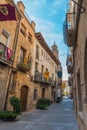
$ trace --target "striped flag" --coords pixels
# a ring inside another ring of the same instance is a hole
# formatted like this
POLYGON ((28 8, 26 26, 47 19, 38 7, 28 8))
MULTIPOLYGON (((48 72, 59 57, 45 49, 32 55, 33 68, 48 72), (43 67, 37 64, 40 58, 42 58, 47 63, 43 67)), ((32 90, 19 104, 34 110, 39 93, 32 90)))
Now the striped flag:
POLYGON ((9 4, 0 4, 0 21, 5 21, 16 20, 15 11, 15 7, 9 4))

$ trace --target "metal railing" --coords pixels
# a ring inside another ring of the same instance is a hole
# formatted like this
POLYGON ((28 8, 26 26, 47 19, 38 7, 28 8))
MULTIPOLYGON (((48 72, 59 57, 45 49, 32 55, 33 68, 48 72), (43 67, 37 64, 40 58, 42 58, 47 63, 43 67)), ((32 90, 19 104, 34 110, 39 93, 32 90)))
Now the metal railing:
POLYGON ((19 70, 24 72, 29 71, 31 70, 31 66, 32 62, 30 61, 27 63, 20 63, 20 61, 17 65, 17 67, 19 70))
POLYGON ((63 25, 63 31, 64 43, 68 45, 68 37, 69 31, 76 31, 76 14, 74 13, 67 13, 66 16, 66 18, 63 25))
POLYGON ((35 75, 32 76, 31 80, 35 82, 46 84, 53 86, 56 86, 58 84, 56 82, 52 80, 53 79, 49 77, 49 79, 47 80, 44 78, 43 74, 38 72, 39 73, 35 72, 35 75))
POLYGON ((66 28, 69 30, 75 30, 76 26, 76 22, 75 13, 67 13, 66 16, 66 26, 67 24, 66 28))
POLYGON ((7 46, 0 42, 0 60, 4 62, 11 63, 12 63, 13 59, 13 53, 12 49, 8 48, 7 46))

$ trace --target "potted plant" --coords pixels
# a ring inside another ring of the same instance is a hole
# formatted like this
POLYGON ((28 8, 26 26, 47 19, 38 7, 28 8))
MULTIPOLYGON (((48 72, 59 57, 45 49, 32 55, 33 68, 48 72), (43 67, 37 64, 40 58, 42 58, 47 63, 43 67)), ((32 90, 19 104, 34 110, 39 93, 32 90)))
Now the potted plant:
POLYGON ((36 104, 37 109, 41 109, 46 110, 47 108, 51 103, 51 101, 49 99, 45 98, 40 98, 37 102, 37 106, 36 104))
POLYGON ((21 114, 21 103, 19 99, 17 97, 13 96, 10 98, 10 103, 13 107, 13 111, 7 111, 9 110, 4 111, 0 111, 0 119, 3 121, 14 121, 17 117, 18 116, 21 114))
POLYGON ((3 52, 4 51, 0 50, 0 56, 2 56, 3 52))

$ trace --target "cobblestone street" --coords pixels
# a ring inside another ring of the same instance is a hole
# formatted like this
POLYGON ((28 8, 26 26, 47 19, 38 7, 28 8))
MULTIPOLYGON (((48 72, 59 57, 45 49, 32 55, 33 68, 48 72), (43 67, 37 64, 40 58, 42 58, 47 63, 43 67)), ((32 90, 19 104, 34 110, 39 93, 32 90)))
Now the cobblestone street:
POLYGON ((78 128, 76 120, 74 113, 73 106, 73 101, 69 99, 65 99, 60 103, 56 103, 49 106, 48 110, 36 110, 31 112, 25 113, 22 114, 21 119, 20 117, 17 121, 13 122, 0 122, 0 130, 78 130, 78 128))

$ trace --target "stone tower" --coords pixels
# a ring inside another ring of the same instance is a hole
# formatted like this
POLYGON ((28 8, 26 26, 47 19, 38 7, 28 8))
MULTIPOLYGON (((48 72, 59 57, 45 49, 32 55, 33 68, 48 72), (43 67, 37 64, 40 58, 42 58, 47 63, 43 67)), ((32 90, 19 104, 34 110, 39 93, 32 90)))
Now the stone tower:
POLYGON ((52 51, 56 58, 58 59, 58 52, 57 45, 56 45, 54 40, 54 45, 52 47, 52 51))

